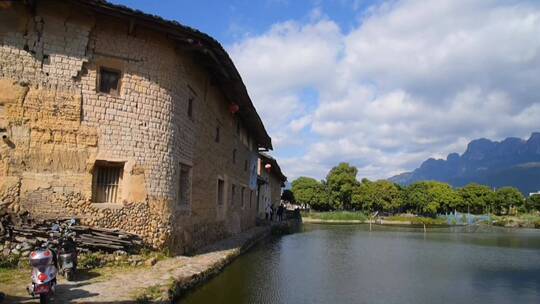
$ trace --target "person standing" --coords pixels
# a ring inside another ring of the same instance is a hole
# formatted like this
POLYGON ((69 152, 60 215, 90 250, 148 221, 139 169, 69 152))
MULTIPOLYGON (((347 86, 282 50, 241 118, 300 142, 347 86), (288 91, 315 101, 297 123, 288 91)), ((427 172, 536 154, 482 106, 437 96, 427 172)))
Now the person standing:
POLYGON ((277 219, 278 221, 282 221, 283 220, 283 216, 284 208, 283 204, 280 204, 277 210, 277 219))

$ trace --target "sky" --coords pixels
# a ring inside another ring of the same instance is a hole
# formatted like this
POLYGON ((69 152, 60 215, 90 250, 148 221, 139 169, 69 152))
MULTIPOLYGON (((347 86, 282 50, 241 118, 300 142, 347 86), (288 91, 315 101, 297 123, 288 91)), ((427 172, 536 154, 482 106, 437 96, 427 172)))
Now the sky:
POLYGON ((463 153, 470 140, 483 137, 498 141, 509 136, 527 138, 532 132, 540 130, 540 1, 492 0, 327 0, 242 0, 222 1, 214 0, 186 1, 112 0, 114 2, 164 17, 198 29, 216 38, 230 54, 273 141, 275 156, 290 181, 300 176, 310 176, 322 180, 331 168, 341 162, 348 162, 359 169, 358 178, 382 179, 414 169, 429 157, 444 158, 451 152, 463 153))

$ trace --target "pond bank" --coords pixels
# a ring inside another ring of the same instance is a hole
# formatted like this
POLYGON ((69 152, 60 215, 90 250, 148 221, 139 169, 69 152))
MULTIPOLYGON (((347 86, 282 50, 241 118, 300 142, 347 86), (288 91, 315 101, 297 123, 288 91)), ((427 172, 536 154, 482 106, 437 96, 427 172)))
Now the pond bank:
MULTIPOLYGON (((416 226, 421 227, 424 225, 420 223, 415 223, 411 221, 396 221, 380 219, 381 220, 335 220, 319 219, 315 219, 307 217, 303 217, 302 220, 303 223, 324 224, 368 224, 379 225, 402 226, 416 226)), ((459 226, 463 226, 460 225, 436 224, 426 224, 427 227, 444 227, 459 226)))
MULTIPOLYGON (((317 213, 313 216, 303 214, 302 219, 303 223, 326 224, 370 224, 379 225, 400 226, 425 227, 451 227, 466 226, 466 223, 454 223, 450 224, 444 219, 439 218, 395 216, 385 217, 379 217, 375 219, 368 219, 365 215, 352 212, 333 212, 323 213, 317 213)), ((474 224, 490 225, 508 228, 533 228, 540 229, 540 216, 535 214, 522 214, 518 216, 512 215, 496 216, 492 214, 490 222, 483 222, 474 224)))
MULTIPOLYGON (((56 293, 55 300, 60 303, 170 303, 181 296, 189 290, 217 274, 228 264, 255 244, 268 236, 274 231, 278 233, 286 233, 295 223, 291 221, 255 227, 246 231, 216 243, 205 248, 198 254, 194 256, 179 256, 164 259, 149 267, 125 269, 113 269, 109 272, 103 273, 94 270, 92 278, 84 278, 82 273, 72 282, 68 282, 60 278, 56 293)), ((11 290, 4 290, 0 287, 0 291, 5 292, 9 303, 36 303, 36 300, 22 294, 15 295, 11 290)), ((26 279, 23 284, 28 284, 26 279)))

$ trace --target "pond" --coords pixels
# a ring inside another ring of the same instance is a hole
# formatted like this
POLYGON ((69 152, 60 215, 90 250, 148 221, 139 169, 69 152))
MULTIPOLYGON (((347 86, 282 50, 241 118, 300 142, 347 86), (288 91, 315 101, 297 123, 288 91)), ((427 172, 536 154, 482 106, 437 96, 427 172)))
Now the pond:
POLYGON ((304 224, 300 232, 278 238, 267 239, 233 262, 220 274, 182 299, 182 303, 343 303, 540 303, 540 230, 519 229, 514 230, 494 227, 433 228, 424 233, 422 229, 375 226, 371 232, 368 225, 326 225, 304 224))

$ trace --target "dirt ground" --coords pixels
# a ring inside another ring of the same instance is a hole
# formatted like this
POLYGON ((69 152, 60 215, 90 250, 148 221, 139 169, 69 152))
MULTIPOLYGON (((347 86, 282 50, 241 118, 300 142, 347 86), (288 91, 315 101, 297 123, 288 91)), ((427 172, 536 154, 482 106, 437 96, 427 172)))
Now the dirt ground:
MULTIPOLYGON (((154 299, 168 300, 175 295, 171 293, 179 283, 184 286, 189 285, 195 281, 199 281, 211 273, 219 270, 241 253, 247 244, 269 232, 270 227, 257 227, 212 245, 202 250, 201 253, 192 257, 180 256, 165 259, 157 262, 154 266, 136 267, 106 267, 78 273, 74 281, 69 282, 60 277, 53 303, 130 303, 143 302, 144 296, 148 296, 147 303, 154 299)), ((32 299, 26 292, 25 287, 30 281, 30 269, 17 269, 15 270, 0 270, 0 291, 6 293, 6 299, 1 303, 38 303, 39 299, 32 299)))

